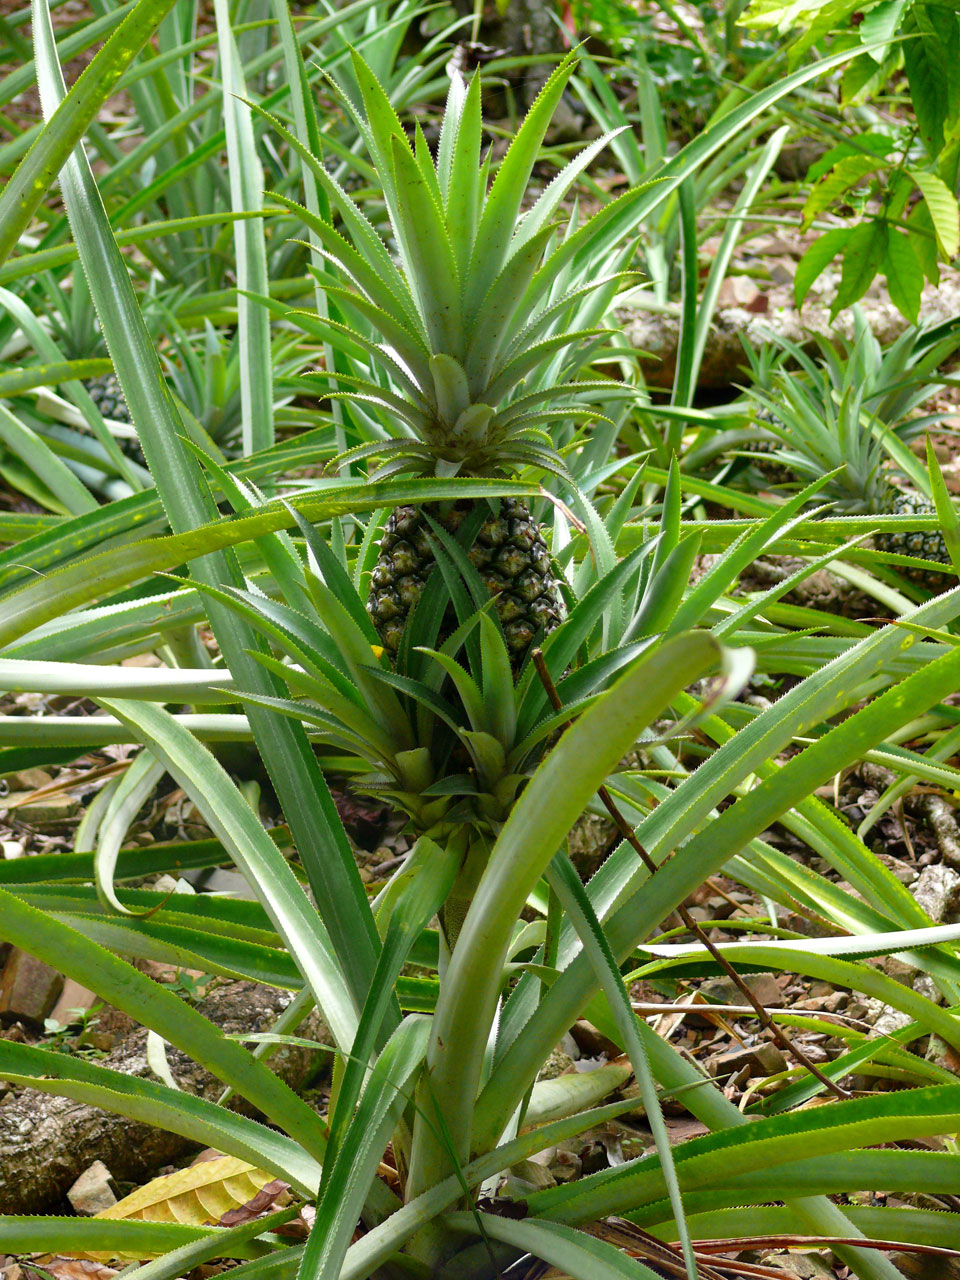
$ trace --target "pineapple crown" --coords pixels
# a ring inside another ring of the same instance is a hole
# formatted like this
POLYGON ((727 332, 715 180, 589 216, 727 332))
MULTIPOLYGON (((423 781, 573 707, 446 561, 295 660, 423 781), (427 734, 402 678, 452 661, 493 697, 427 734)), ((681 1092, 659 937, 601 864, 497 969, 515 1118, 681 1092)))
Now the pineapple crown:
POLYGON ((813 334, 819 352, 815 355, 780 335, 775 335, 756 352, 746 352, 753 381, 748 397, 762 406, 763 428, 782 443, 780 459, 805 481, 836 470, 824 491, 848 513, 873 512, 884 506, 891 484, 885 465, 888 460, 911 476, 911 458, 903 444, 939 419, 939 415, 917 416, 916 411, 937 388, 926 379, 960 343, 960 323, 957 319, 927 330, 909 330, 884 350, 858 307, 854 309, 854 335, 850 342, 813 334), (798 372, 787 372, 782 364, 788 357, 798 372))
POLYGON ((418 123, 412 145, 389 99, 363 58, 352 52, 362 111, 345 95, 339 95, 360 131, 380 182, 396 252, 324 166, 279 126, 309 165, 339 221, 338 227, 277 196, 307 222, 325 266, 316 271, 332 314, 304 325, 350 358, 325 376, 336 381, 335 397, 348 399, 373 421, 366 442, 335 459, 338 466, 363 456, 378 459, 378 479, 395 472, 485 475, 531 466, 566 474, 548 429, 554 423, 601 416, 583 404, 631 392, 620 383, 575 379, 605 337, 598 325, 630 272, 623 270, 633 248, 624 241, 634 225, 633 209, 642 189, 628 191, 580 225, 576 209, 561 229, 554 220, 573 183, 616 133, 594 140, 562 169, 525 213, 521 205, 550 120, 577 62, 572 54, 558 65, 531 107, 490 182, 490 154, 482 159, 481 81, 476 73, 468 84, 454 70, 434 158, 418 123))
POLYGON ((838 393, 819 383, 812 384, 781 370, 772 375, 769 393, 754 388, 749 395, 765 410, 763 427, 783 443, 779 459, 805 482, 833 472, 822 494, 837 502, 848 513, 875 511, 888 482, 882 466, 888 452, 884 442, 885 424, 864 409, 864 388, 849 385, 838 393))

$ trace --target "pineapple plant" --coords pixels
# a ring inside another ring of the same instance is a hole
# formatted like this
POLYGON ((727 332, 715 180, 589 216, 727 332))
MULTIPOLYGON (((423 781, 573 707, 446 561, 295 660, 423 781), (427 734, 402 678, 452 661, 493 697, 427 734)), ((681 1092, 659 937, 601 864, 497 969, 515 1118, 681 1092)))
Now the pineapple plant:
MULTIPOLYGON (((750 432, 747 438, 737 438, 737 449, 748 456, 751 464, 771 485, 783 485, 792 479, 791 471, 778 459, 784 445, 777 433, 768 431, 766 425, 776 421, 776 415, 770 408, 753 398, 749 407, 752 418, 758 429, 750 432)), ((772 391, 773 380, 782 363, 783 351, 769 341, 756 350, 741 337, 750 372, 752 390, 768 393, 772 391)))
POLYGON ((389 218, 389 237, 380 233, 319 160, 302 151, 339 222, 337 227, 278 197, 307 221, 323 266, 316 272, 326 295, 329 316, 301 322, 350 358, 350 372, 327 372, 332 397, 350 400, 350 425, 359 441, 333 460, 339 468, 364 462, 374 480, 399 474, 437 477, 438 501, 396 509, 385 522, 366 606, 386 650, 396 653, 434 564, 437 529, 458 535, 491 595, 516 673, 537 636, 550 632, 562 615, 561 599, 543 534, 525 501, 479 499, 445 503, 440 480, 453 476, 497 479, 530 470, 569 479, 557 442, 579 422, 601 416, 584 403, 630 393, 623 385, 581 374, 604 334, 598 327, 625 279, 632 246, 624 243, 639 190, 627 193, 583 223, 560 208, 575 179, 609 142, 609 136, 593 141, 523 211, 524 199, 546 130, 576 63, 571 55, 556 68, 533 105, 490 181, 491 157, 482 158, 481 81, 476 72, 468 85, 454 69, 435 157, 418 126, 412 144, 370 67, 354 52, 353 65, 363 110, 343 97, 377 169, 389 218))
MULTIPOLYGON (((864 387, 849 385, 838 398, 818 395, 816 389, 798 378, 782 372, 774 377, 774 399, 757 389, 751 393, 766 414, 765 427, 780 441, 779 461, 805 483, 826 473, 836 472, 818 494, 818 499, 832 502, 835 513, 908 516, 936 516, 936 506, 911 486, 900 488, 887 467, 889 444, 883 437, 890 429, 864 409, 864 387)), ((929 591, 938 592, 953 584, 952 563, 942 532, 936 530, 880 531, 872 539, 878 551, 925 561, 927 565, 897 565, 898 572, 929 591)))
MULTIPOLYGON (((84 273, 75 273, 69 290, 64 290, 52 272, 44 272, 38 279, 38 298, 32 304, 49 320, 60 358, 76 360, 104 357, 108 354, 84 273)), ((125 432, 112 432, 102 423, 72 423, 72 428, 83 436, 96 438, 106 448, 119 472, 124 475, 122 457, 128 458, 141 467, 145 466, 145 460, 133 427, 132 419, 116 373, 112 371, 101 375, 82 379, 82 385, 102 418, 129 429, 125 432)), ((81 412, 88 417, 85 407, 78 404, 81 412)))
MULTIPOLYGON (((819 359, 783 337, 755 352, 747 349, 753 384, 750 393, 752 416, 762 431, 741 446, 764 476, 780 485, 796 477, 807 482, 829 470, 842 469, 821 493, 841 513, 928 517, 936 514, 934 505, 908 482, 901 484, 887 464, 899 443, 916 438, 939 418, 916 413, 937 388, 924 380, 960 345, 960 325, 954 320, 926 331, 909 329, 884 351, 858 307, 854 309, 854 337, 848 345, 818 335, 819 359), (786 355, 799 367, 799 375, 788 374, 781 366, 786 355)), ((939 530, 879 532, 873 542, 879 551, 931 562, 931 567, 897 565, 898 572, 926 589, 937 592, 952 584, 953 576, 935 567, 952 565, 945 541, 939 530)))

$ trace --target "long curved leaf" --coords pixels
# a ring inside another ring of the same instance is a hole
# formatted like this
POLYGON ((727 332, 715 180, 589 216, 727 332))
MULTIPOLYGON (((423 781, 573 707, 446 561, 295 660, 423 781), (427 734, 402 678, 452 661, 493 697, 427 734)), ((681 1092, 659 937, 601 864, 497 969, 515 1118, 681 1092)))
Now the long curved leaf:
POLYGON ((288 865, 233 782, 212 755, 166 711, 154 705, 102 699, 100 704, 134 729, 155 756, 191 797, 224 847, 229 850, 274 923, 309 984, 338 1044, 346 1049, 356 1034, 357 1012, 343 979, 320 919, 288 865))

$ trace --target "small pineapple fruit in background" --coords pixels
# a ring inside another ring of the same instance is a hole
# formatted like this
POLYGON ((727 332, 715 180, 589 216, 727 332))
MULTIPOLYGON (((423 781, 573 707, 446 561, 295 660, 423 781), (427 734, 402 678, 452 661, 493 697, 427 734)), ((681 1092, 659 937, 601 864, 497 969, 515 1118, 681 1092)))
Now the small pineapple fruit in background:
POLYGON ((104 418, 131 425, 132 419, 116 375, 112 372, 85 380, 84 385, 91 398, 104 418))
MULTIPOLYGON (((98 377, 85 380, 84 385, 88 393, 104 419, 133 427, 132 418, 116 374, 112 372, 98 377)), ((136 435, 132 434, 118 437, 117 442, 124 454, 141 467, 146 467, 146 460, 136 435)))
MULTIPOLYGON (((952 568, 952 561, 942 533, 938 530, 877 533, 874 539, 875 547, 881 551, 910 556, 952 568)), ((936 507, 913 489, 900 488, 888 481, 879 502, 880 513, 899 516, 936 515, 936 507)), ((898 572, 932 591, 937 592, 957 584, 954 573, 944 574, 911 566, 898 566, 898 572)))

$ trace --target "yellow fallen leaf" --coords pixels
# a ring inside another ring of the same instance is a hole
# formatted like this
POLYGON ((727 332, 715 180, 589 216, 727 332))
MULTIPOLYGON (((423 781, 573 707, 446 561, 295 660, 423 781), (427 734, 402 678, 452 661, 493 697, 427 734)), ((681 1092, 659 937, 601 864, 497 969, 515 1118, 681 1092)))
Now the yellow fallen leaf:
POLYGON ((171 1222, 194 1226, 214 1225, 229 1211, 240 1207, 251 1201, 264 1186, 274 1180, 273 1175, 235 1157, 223 1156, 156 1178, 139 1188, 110 1208, 96 1215, 100 1219, 137 1219, 150 1222, 171 1222))

